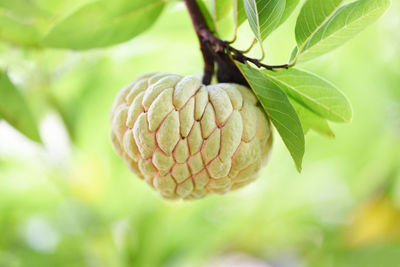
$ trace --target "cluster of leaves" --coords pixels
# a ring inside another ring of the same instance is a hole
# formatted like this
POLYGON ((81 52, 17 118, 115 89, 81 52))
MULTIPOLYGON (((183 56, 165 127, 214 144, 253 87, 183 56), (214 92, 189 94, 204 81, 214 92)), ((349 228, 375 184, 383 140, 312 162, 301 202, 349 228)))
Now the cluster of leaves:
MULTIPOLYGON (((0 40, 25 48, 43 49, 52 48, 60 48, 78 50, 82 50, 105 47, 127 41, 149 29, 160 15, 166 4, 166 0, 138 0, 130 1, 122 0, 108 1, 104 0, 86 1, 45 0, 41 1, 19 0, 0 0, 0 40)), ((28 101, 24 100, 23 90, 19 90, 10 80, 6 72, 0 70, 0 120, 3 119, 30 139, 40 143, 40 137, 38 127, 38 120, 29 106, 28 101)))
MULTIPOLYGON (((334 135, 327 121, 340 122, 349 122, 352 118, 352 111, 350 103, 342 92, 334 85, 315 74, 294 68, 277 72, 256 69, 246 64, 236 63, 245 77, 288 148, 295 162, 297 169, 301 170, 302 160, 304 153, 304 133, 311 129, 328 136, 333 137, 334 135)), ((302 6, 298 16, 294 32, 297 44, 290 56, 289 66, 293 67, 297 62, 304 62, 325 54, 342 45, 375 21, 383 14, 390 4, 390 0, 358 0, 344 5, 345 0, 307 0, 302 6)), ((241 0, 227 1, 212 1, 212 16, 205 15, 206 18, 213 17, 207 20, 209 25, 214 25, 227 13, 227 9, 232 8, 237 26, 247 21, 263 51, 262 43, 271 33, 287 20, 299 4, 300 0, 241 0)))
MULTIPOLYGON (((0 39, 20 46, 42 48, 60 48, 78 50, 100 48, 124 42, 142 33, 151 27, 160 15, 169 0, 113 0, 78 1, 52 0, 31 1, 25 0, 0 0, 0 39)), ((352 117, 351 107, 345 96, 332 84, 314 74, 293 68, 279 72, 272 72, 237 63, 239 68, 248 81, 288 148, 299 171, 301 167, 304 150, 304 133, 311 129, 329 136, 334 136, 327 121, 348 122, 352 117)), ((307 0, 301 8, 294 31, 297 44, 290 57, 290 66, 315 58, 336 48, 344 43, 382 15, 389 5, 390 0, 358 0, 344 5, 344 0, 307 0)), ((207 22, 212 30, 216 31, 218 21, 233 13, 236 28, 247 21, 256 38, 262 47, 262 42, 294 12, 300 1, 294 0, 196 0, 207 22)), ((35 121, 28 110, 21 94, 11 83, 6 74, 2 73, 0 77, 0 97, 9 100, 0 102, 0 115, 23 133, 34 140, 39 140, 35 121), (15 112, 9 106, 19 107, 15 112)))

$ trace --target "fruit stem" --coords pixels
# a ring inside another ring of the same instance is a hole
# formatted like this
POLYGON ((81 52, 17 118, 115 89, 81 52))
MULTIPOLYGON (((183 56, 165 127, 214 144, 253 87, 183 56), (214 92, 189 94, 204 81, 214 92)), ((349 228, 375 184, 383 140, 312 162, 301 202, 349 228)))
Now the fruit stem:
POLYGON ((204 67, 203 84, 210 84, 215 71, 214 66, 214 56, 210 47, 202 37, 199 33, 202 29, 209 30, 206 22, 196 1, 197 0, 185 0, 186 6, 191 18, 194 28, 199 40, 201 52, 202 52, 204 63, 204 67))

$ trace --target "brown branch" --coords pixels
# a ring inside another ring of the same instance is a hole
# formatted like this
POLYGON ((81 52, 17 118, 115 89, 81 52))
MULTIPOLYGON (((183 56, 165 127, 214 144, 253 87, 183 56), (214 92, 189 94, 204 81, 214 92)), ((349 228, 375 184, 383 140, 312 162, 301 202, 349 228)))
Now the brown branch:
POLYGON ((219 82, 232 82, 247 85, 247 82, 239 70, 231 59, 232 58, 242 63, 250 62, 259 68, 264 68, 269 70, 286 69, 290 67, 290 64, 276 65, 269 65, 261 63, 259 60, 246 56, 243 52, 231 46, 229 42, 223 40, 215 36, 210 30, 206 22, 196 1, 197 0, 184 0, 192 21, 194 28, 199 40, 204 62, 204 69, 203 84, 209 84, 214 73, 214 62, 216 62, 218 66, 217 78, 219 82))
POLYGON ((211 82, 215 70, 214 67, 214 57, 212 51, 207 43, 203 40, 199 34, 200 29, 209 29, 206 22, 196 1, 197 0, 185 0, 185 3, 190 15, 194 28, 199 40, 201 52, 202 52, 204 64, 204 68, 203 83, 207 85, 211 82))

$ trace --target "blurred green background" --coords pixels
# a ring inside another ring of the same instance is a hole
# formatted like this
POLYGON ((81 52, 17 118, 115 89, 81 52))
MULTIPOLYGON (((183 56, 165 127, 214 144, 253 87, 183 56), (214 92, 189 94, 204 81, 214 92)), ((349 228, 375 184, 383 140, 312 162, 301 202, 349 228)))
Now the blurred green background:
MULTIPOLYGON (((394 0, 388 12, 375 24, 341 48, 319 59, 299 66, 317 73, 333 82, 347 94, 354 107, 354 121, 349 125, 332 124, 337 138, 329 139, 311 132, 306 136, 306 153, 302 173, 298 174, 281 140, 276 138, 271 159, 258 180, 244 189, 221 196, 210 196, 202 200, 183 202, 166 201, 130 172, 112 150, 109 134, 109 109, 118 90, 141 73, 156 71, 202 76, 202 61, 196 37, 183 4, 169 3, 160 18, 149 31, 130 41, 111 47, 78 52, 59 49, 32 48, 16 45, 6 40, 0 40, 0 69, 6 70, 11 80, 24 94, 36 117, 40 118, 40 129, 43 145, 32 142, 3 121, 0 122, 0 266, 223 266, 324 267, 332 266, 395 267, 400 265, 400 1, 394 0)), ((296 15, 278 30, 265 42, 269 63, 284 63, 295 43, 293 31, 296 15)), ((251 34, 247 24, 240 28, 239 47, 248 46, 251 34)), ((37 1, 57 12, 80 2, 72 0, 70 5, 56 6, 56 1, 37 1)), ((228 19, 220 26, 228 29, 233 23, 228 19)))

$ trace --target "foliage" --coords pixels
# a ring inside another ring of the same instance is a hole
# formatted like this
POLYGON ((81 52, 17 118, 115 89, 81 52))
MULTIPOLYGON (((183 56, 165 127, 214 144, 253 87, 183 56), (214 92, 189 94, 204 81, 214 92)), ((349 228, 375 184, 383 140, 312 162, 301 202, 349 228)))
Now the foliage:
MULTIPOLYGON (((19 15, 17 19, 4 15, 0 24, 0 36, 4 39, 21 45, 50 47, 83 50, 108 46, 126 41, 144 32, 157 20, 165 5, 165 0, 139 1, 106 1, 98 0, 82 4, 72 11, 55 17, 40 10, 45 10, 31 3, 35 12, 31 12, 34 23, 26 25, 21 14, 27 10, 21 10, 20 6, 7 1, 1 5, 4 9, 19 15)), ((359 0, 342 6, 344 0, 332 0, 322 2, 318 0, 307 0, 303 5, 296 21, 295 34, 297 45, 292 54, 290 67, 298 61, 305 61, 329 52, 342 44, 380 17, 389 5, 389 0, 359 0)), ((340 122, 347 122, 351 120, 351 108, 347 100, 334 86, 312 74, 294 70, 287 70, 281 75, 262 71, 263 75, 267 76, 277 85, 276 90, 282 90, 306 109, 310 110, 291 117, 296 118, 296 123, 283 122, 284 128, 297 127, 298 115, 307 117, 299 120, 311 124, 316 120, 315 124, 324 125, 324 130, 316 130, 332 136, 324 119, 340 122), (313 112, 317 116, 310 116, 313 112)), ((211 30, 217 30, 218 22, 227 16, 234 7, 234 19, 237 27, 244 22, 246 13, 250 27, 260 44, 264 55, 263 41, 292 14, 299 1, 273 0, 216 1, 210 0, 208 10, 206 2, 196 0, 211 30)), ((297 134, 286 135, 282 137, 288 147, 298 168, 304 153, 303 144, 298 142, 305 139, 297 134)), ((264 99, 260 94, 268 88, 254 88, 252 81, 255 72, 243 72, 259 99, 264 99), (253 73, 252 78, 246 75, 253 73)), ((261 100, 266 113, 273 118, 270 111, 274 109, 285 114, 285 105, 273 107, 261 100)), ((297 113, 290 102, 286 101, 291 110, 297 113)), ((305 131, 309 126, 303 126, 305 131)), ((282 130, 277 131, 282 135, 282 130)))
MULTIPOLYGON (((362 0, 340 7, 342 0, 321 1, 317 0, 308 0, 304 4, 297 19, 295 32, 297 47, 292 53, 293 65, 299 57, 303 60, 313 58, 328 52, 339 46, 378 18, 388 7, 390 1, 362 0)), ((314 75, 294 70, 282 71, 283 75, 270 74, 266 71, 261 71, 269 77, 284 91, 298 102, 303 105, 303 109, 308 109, 324 119, 328 119, 339 122, 347 122, 351 120, 352 114, 350 105, 345 97, 339 93, 333 86, 314 75), (345 113, 340 115, 335 112, 345 113), (323 99, 323 103, 317 99, 323 99), (298 89, 303 88, 305 92, 298 89)), ((261 42, 277 27, 283 15, 283 20, 288 17, 297 3, 290 3, 285 11, 285 0, 269 1, 246 0, 244 2, 250 26, 257 39, 261 42)), ((296 145, 287 146, 299 170, 301 169, 299 163, 303 155, 302 148, 297 134, 287 135, 278 130, 285 143, 296 145)), ((245 71, 245 75, 256 94, 260 95, 261 90, 251 83, 255 76, 252 71, 251 77, 245 71)), ((312 120, 309 112, 303 112, 297 115, 308 117, 300 121, 312 120)), ((262 96, 259 97, 267 113, 273 118, 268 108, 268 103, 263 103, 262 96)), ((296 123, 284 122, 285 128, 295 127, 296 123)), ((287 114, 282 104, 278 109, 282 114, 287 114)), ((321 127, 320 119, 315 116, 316 121, 321 127)), ((326 133, 330 134, 326 125, 324 127, 326 133)))

